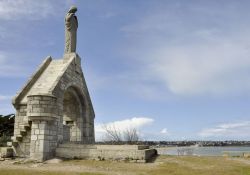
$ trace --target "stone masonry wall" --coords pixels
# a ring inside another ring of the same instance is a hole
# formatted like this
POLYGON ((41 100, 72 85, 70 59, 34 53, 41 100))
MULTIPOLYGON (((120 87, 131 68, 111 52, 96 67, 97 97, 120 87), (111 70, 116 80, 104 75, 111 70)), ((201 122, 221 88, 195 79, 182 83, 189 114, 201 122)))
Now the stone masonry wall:
POLYGON ((31 146, 30 150, 31 156, 32 159, 41 160, 41 161, 54 157, 55 153, 55 150, 57 146, 57 140, 56 142, 57 137, 56 133, 55 121, 44 121, 34 120, 32 124, 31 146))
POLYGON ((51 95, 44 94, 42 95, 32 95, 28 96, 27 110, 27 114, 29 118, 32 122, 31 135, 30 150, 30 154, 31 158, 36 160, 41 161, 51 158, 55 155, 55 150, 57 146, 57 128, 59 121, 57 114, 57 108, 56 97, 55 97, 51 95))
MULTIPOLYGON (((59 109, 58 113, 62 116, 63 116, 63 102, 64 94, 67 90, 68 88, 72 87, 76 90, 75 91, 80 99, 83 106, 82 116, 81 116, 83 121, 82 128, 82 137, 81 142, 84 143, 91 144, 95 142, 94 131, 94 113, 92 109, 91 102, 87 100, 87 96, 89 96, 86 84, 81 68, 81 64, 79 56, 75 54, 75 56, 72 60, 72 55, 65 55, 65 62, 71 61, 71 62, 67 68, 67 69, 60 80, 52 93, 57 97, 58 97, 58 103, 59 109)), ((63 131, 61 130, 59 134, 63 136, 63 131)), ((64 128, 62 122, 60 128, 64 128)))

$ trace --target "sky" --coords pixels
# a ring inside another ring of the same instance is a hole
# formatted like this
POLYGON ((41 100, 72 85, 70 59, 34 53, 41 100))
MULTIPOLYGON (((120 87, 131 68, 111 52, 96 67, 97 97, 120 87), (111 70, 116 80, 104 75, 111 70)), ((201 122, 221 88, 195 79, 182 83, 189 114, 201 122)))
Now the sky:
POLYGON ((28 0, 0 0, 0 114, 9 114, 15 112, 11 100, 45 58, 50 54, 54 60, 62 58, 64 50, 64 16, 71 5, 76 5, 78 9, 77 15, 79 23, 77 45, 77 52, 82 59, 82 66, 96 115, 95 120, 95 129, 97 141, 103 139, 103 125, 114 126, 122 131, 131 128, 136 128, 142 140, 250 140, 250 19, 250 1, 246 0, 208 0, 126 0, 64 0, 44 0, 40 1, 28 0))

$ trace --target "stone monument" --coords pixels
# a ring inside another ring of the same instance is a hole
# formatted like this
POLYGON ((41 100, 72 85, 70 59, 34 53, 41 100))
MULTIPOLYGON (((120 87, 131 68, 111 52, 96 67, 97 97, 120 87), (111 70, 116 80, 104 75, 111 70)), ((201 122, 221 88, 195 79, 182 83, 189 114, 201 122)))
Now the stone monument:
POLYGON ((146 161, 156 154, 156 150, 151 149, 147 146, 129 145, 94 145, 95 141, 94 128, 94 120, 95 116, 91 100, 81 66, 81 59, 76 52, 76 40, 78 23, 75 14, 77 7, 71 7, 65 17, 65 52, 62 59, 53 59, 50 55, 44 60, 19 93, 14 97, 12 102, 16 110, 14 130, 14 135, 9 145, 13 147, 15 156, 23 157, 27 157, 33 160, 42 161, 55 157, 72 158, 102 159, 125 160, 146 161))
POLYGON ((94 120, 95 116, 88 90, 81 67, 81 59, 76 52, 76 41, 77 19, 75 15, 77 8, 72 6, 65 17, 65 53, 62 59, 52 59, 52 57, 48 56, 39 67, 19 93, 13 98, 13 104, 16 110, 16 114, 14 130, 14 135, 12 138, 12 143, 16 156, 24 156, 39 160, 45 160, 55 156, 55 150, 59 144, 69 142, 88 144, 92 144, 95 142, 94 131, 94 120))
POLYGON ((65 17, 65 53, 69 53, 76 52, 77 33, 78 23, 77 17, 75 15, 76 10, 77 12, 77 8, 74 6, 72 6, 69 10, 65 17))

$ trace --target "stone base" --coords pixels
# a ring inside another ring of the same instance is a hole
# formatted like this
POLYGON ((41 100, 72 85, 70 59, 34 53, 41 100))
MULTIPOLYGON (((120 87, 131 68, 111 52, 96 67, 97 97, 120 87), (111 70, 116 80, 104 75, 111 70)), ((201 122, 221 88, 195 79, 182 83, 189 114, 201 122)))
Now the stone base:
POLYGON ((136 145, 89 145, 69 144, 61 144, 56 150, 56 155, 57 157, 73 159, 85 159, 106 160, 125 161, 142 162, 146 162, 156 155, 157 155, 157 151, 155 149, 151 149, 150 150, 148 146, 136 145))

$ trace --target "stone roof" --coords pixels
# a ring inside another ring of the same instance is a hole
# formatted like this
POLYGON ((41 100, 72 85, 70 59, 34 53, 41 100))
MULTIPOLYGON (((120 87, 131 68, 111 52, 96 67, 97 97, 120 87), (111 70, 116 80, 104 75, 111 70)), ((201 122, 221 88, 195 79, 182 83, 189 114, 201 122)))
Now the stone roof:
MULTIPOLYGON (((56 87, 61 78, 64 74, 69 66, 73 62, 76 57, 80 57, 76 54, 69 54, 66 60, 65 58, 56 60, 52 60, 51 56, 48 56, 38 68, 25 85, 20 92, 18 92, 16 96, 13 98, 12 102, 15 107, 21 104, 27 104, 27 96, 32 95, 45 94, 49 95, 49 94, 53 95, 53 91, 56 87)), ((85 95, 90 103, 92 110, 94 111, 88 91, 87 91, 85 95)), ((86 84, 82 85, 86 87, 86 84)))

